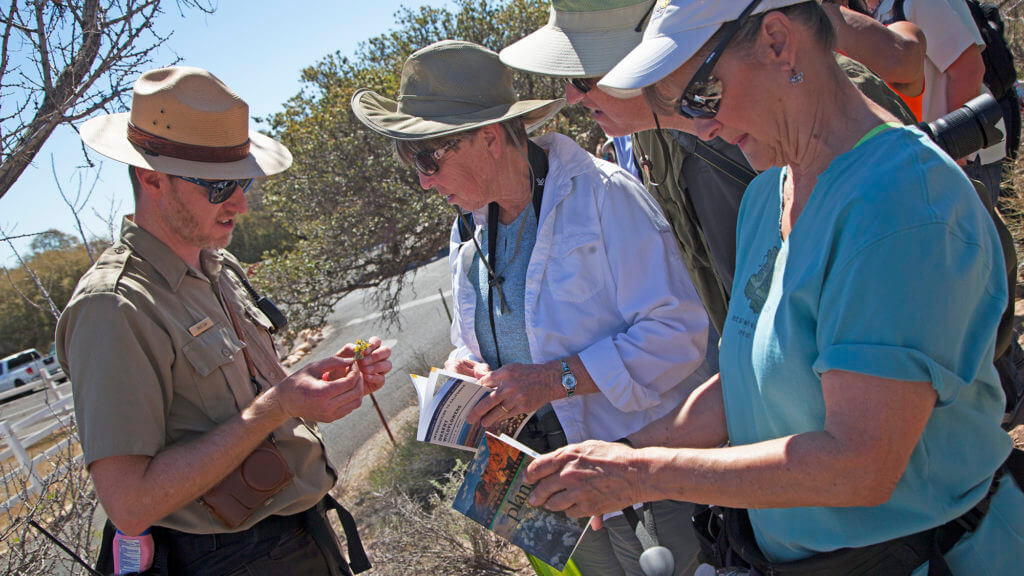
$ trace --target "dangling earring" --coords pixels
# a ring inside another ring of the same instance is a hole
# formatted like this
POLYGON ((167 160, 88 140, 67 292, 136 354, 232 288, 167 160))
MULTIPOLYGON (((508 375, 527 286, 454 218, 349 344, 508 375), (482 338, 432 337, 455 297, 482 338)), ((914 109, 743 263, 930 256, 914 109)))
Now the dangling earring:
POLYGON ((793 73, 789 79, 790 84, 795 86, 803 82, 804 76, 802 72, 798 72, 794 70, 793 73))

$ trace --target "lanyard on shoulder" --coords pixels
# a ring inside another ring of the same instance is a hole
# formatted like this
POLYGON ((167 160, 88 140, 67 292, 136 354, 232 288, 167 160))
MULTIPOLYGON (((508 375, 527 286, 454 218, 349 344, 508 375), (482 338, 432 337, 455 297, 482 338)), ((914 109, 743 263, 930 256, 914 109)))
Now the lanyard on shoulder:
MULTIPOLYGON (((499 205, 495 202, 491 202, 488 207, 487 231, 488 235, 488 251, 487 256, 489 265, 487 270, 488 284, 488 309, 491 331, 494 344, 498 367, 502 365, 494 318, 494 290, 497 285, 499 291, 505 277, 495 277, 496 263, 496 243, 497 237, 499 205)), ((532 206, 539 225, 539 217, 545 183, 549 167, 547 156, 543 149, 528 139, 527 145, 532 187, 532 206)))

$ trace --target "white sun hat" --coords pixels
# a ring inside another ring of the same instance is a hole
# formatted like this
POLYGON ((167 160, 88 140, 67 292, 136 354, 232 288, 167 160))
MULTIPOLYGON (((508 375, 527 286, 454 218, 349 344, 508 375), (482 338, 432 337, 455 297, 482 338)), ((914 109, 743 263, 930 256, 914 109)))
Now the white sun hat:
MULTIPOLYGON (((615 65, 598 84, 599 88, 612 95, 619 97, 630 97, 639 94, 639 90, 660 80, 684 64, 705 44, 724 23, 735 20, 751 4, 751 0, 658 0, 656 4, 640 44, 615 65)), ((757 13, 805 2, 809 0, 761 0, 753 13, 757 13)))

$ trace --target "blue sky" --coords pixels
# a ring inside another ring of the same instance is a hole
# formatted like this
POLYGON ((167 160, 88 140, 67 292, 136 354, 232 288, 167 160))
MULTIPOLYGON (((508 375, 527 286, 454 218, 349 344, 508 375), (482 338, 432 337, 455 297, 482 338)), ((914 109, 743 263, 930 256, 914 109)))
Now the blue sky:
MULTIPOLYGON (((444 0, 414 0, 330 1, 298 0, 287 2, 264 0, 222 0, 213 15, 190 12, 182 17, 172 1, 166 1, 167 11, 161 17, 160 26, 174 33, 155 61, 155 67, 169 63, 178 55, 184 64, 206 68, 216 75, 249 103, 251 116, 265 116, 280 110, 284 102, 300 90, 299 76, 301 69, 336 51, 351 55, 361 42, 394 28, 394 14, 402 6, 413 8, 427 4, 444 6, 444 0)), ((63 126, 55 132, 27 170, 0 201, 0 225, 9 235, 28 234, 54 228, 77 235, 71 211, 62 201, 57 191, 51 166, 51 154, 61 185, 66 193, 74 193, 79 186, 75 168, 83 163, 79 139, 72 129, 63 126)), ((106 235, 105 221, 93 213, 109 214, 111 202, 120 206, 118 214, 132 212, 132 200, 126 171, 121 164, 94 153, 94 160, 103 160, 99 182, 88 206, 81 214, 88 235, 106 235)), ((4 242, 0 247, 0 266, 16 266, 11 249, 4 242)), ((19 251, 27 252, 31 238, 14 241, 19 251)))

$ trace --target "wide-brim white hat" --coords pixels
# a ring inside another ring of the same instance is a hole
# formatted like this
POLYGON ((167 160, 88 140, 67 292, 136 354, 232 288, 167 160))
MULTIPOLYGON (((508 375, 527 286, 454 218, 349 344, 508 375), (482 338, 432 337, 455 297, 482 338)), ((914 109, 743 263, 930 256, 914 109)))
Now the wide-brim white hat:
POLYGON ((292 164, 292 156, 286 147, 268 136, 249 130, 248 105, 220 80, 206 70, 190 67, 176 66, 146 72, 134 84, 131 112, 94 117, 80 126, 80 137, 89 147, 110 158, 131 165, 169 174, 207 179, 240 179, 266 176, 284 171, 292 164))
POLYGON ((502 64, 496 53, 480 45, 462 41, 444 40, 421 49, 409 56, 403 67, 398 99, 392 100, 368 89, 359 89, 352 95, 351 106, 356 117, 373 131, 392 139, 412 141, 425 140, 467 131, 522 116, 527 131, 532 131, 554 116, 566 104, 564 99, 542 100, 519 100, 513 88, 512 70, 502 64))
POLYGON ((510 67, 538 74, 563 77, 598 77, 608 72, 627 54, 640 43, 646 18, 653 6, 652 0, 552 0, 548 24, 500 51, 500 60, 510 67))
MULTIPOLYGON (((715 33, 724 23, 736 20, 752 0, 658 0, 640 43, 610 70, 598 84, 599 88, 617 97, 630 97, 639 94, 639 90, 664 78, 681 66, 695 54, 715 33)), ((753 14, 805 2, 809 0, 761 0, 753 14)))

